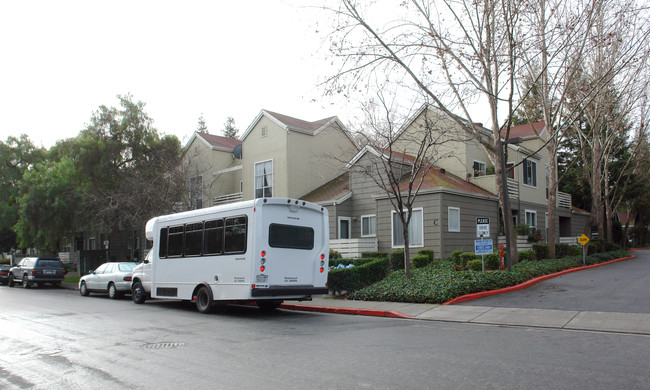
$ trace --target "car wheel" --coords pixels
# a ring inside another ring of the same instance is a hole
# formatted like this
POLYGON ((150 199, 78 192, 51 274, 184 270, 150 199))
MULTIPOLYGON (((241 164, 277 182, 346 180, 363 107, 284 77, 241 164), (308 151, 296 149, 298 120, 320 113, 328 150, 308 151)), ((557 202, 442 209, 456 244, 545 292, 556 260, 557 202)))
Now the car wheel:
POLYGON ((25 289, 30 288, 30 284, 27 275, 24 275, 22 280, 22 284, 25 289))
POLYGON ((114 299, 118 298, 119 295, 117 291, 116 287, 114 283, 110 283, 108 287, 108 296, 110 299, 114 299))
POLYGON ((85 281, 82 281, 79 288, 80 295, 84 296, 88 296, 89 294, 89 292, 85 281))
POLYGON ((207 286, 202 286, 197 290, 196 297, 196 304, 197 310, 201 313, 205 314, 210 312, 212 307, 212 300, 213 302, 211 290, 207 286))
POLYGON ((138 281, 133 284, 132 289, 132 301, 138 304, 141 304, 145 302, 147 298, 146 293, 141 283, 138 281))
POLYGON ((14 287, 15 283, 13 279, 13 275, 10 274, 9 277, 8 282, 8 286, 10 287, 14 287))

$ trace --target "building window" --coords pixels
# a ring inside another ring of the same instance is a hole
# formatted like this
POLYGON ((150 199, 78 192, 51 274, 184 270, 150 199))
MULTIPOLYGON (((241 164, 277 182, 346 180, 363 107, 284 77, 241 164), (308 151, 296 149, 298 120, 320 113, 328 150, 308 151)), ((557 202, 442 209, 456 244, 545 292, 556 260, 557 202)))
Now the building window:
POLYGON ((537 186, 536 167, 536 162, 529 159, 525 159, 523 165, 523 183, 527 185, 535 187, 537 186))
POLYGON ((266 126, 265 126, 261 128, 261 137, 266 137, 268 133, 267 128, 266 126))
POLYGON ((525 210, 525 223, 529 226, 534 228, 537 227, 537 222, 536 211, 532 210, 525 210))
POLYGON ((341 239, 349 239, 351 238, 350 234, 351 218, 349 217, 339 217, 338 220, 338 224, 339 228, 338 233, 338 238, 341 239))
POLYGON ((478 161, 474 161, 473 164, 473 176, 475 177, 482 176, 486 175, 486 164, 483 162, 478 161))
POLYGON ((376 215, 367 215, 365 216, 361 216, 361 236, 363 237, 376 236, 376 215))
POLYGON ((189 188, 190 210, 198 209, 202 208, 202 203, 203 187, 202 176, 198 176, 190 178, 189 188))
POLYGON ((507 177, 511 179, 515 179, 514 164, 515 163, 507 163, 506 165, 506 169, 507 177))
POLYGON ((273 161, 271 160, 255 163, 255 198, 269 197, 273 197, 273 161))
POLYGON ((460 232, 460 208, 454 207, 448 207, 448 231, 451 232, 460 232))
MULTIPOLYGON (((410 222, 409 223, 409 246, 423 246, 424 239, 423 236, 423 211, 420 207, 419 209, 413 209, 410 222)), ((394 211, 392 211, 392 247, 404 247, 404 230, 402 222, 398 214, 394 211)))

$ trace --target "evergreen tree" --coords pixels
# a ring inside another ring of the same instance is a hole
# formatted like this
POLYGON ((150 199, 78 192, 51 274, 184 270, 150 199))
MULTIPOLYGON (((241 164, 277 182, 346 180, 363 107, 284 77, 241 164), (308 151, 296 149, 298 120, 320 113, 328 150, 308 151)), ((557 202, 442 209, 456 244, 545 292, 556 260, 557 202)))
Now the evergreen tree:
POLYGON ((223 135, 224 137, 233 138, 237 138, 238 134, 238 129, 235 125, 235 121, 233 117, 229 116, 224 124, 223 135))
POLYGON ((198 120, 197 131, 200 132, 205 133, 209 133, 208 129, 206 124, 202 112, 201 115, 198 120))

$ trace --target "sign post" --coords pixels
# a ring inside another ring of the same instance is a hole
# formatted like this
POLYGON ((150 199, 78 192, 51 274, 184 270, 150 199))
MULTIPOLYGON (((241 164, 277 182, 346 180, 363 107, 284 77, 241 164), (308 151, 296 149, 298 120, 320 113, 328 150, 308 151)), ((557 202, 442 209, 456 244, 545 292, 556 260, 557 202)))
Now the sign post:
POLYGON ((475 240, 475 255, 481 255, 482 265, 482 272, 485 272, 484 255, 493 253, 492 244, 492 240, 485 240, 484 237, 490 237, 490 222, 489 218, 483 217, 477 217, 477 238, 480 238, 480 240, 475 240))
POLYGON ((583 246, 583 265, 587 264, 586 263, 586 255, 587 249, 586 244, 591 240, 584 234, 583 234, 578 238, 578 242, 583 246))

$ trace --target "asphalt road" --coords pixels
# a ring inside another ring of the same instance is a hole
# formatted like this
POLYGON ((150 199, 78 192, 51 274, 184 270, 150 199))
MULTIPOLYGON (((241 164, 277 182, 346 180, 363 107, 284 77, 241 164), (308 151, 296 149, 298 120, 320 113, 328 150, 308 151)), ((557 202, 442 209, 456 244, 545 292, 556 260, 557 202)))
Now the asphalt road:
POLYGON ((313 313, 280 310, 266 314, 253 307, 231 307, 223 314, 200 315, 191 304, 149 301, 143 305, 135 305, 127 299, 115 301, 100 296, 82 297, 75 291, 59 289, 23 289, 0 286, 0 389, 232 389, 423 389, 472 389, 481 388, 516 389, 647 389, 650 378, 648 355, 650 340, 649 336, 519 327, 511 327, 313 313))
POLYGON ((458 305, 525 308, 589 311, 634 313, 650 314, 650 250, 639 250, 632 253, 636 258, 611 264, 562 275, 536 284, 526 289, 508 293, 490 296, 462 303, 458 305))

